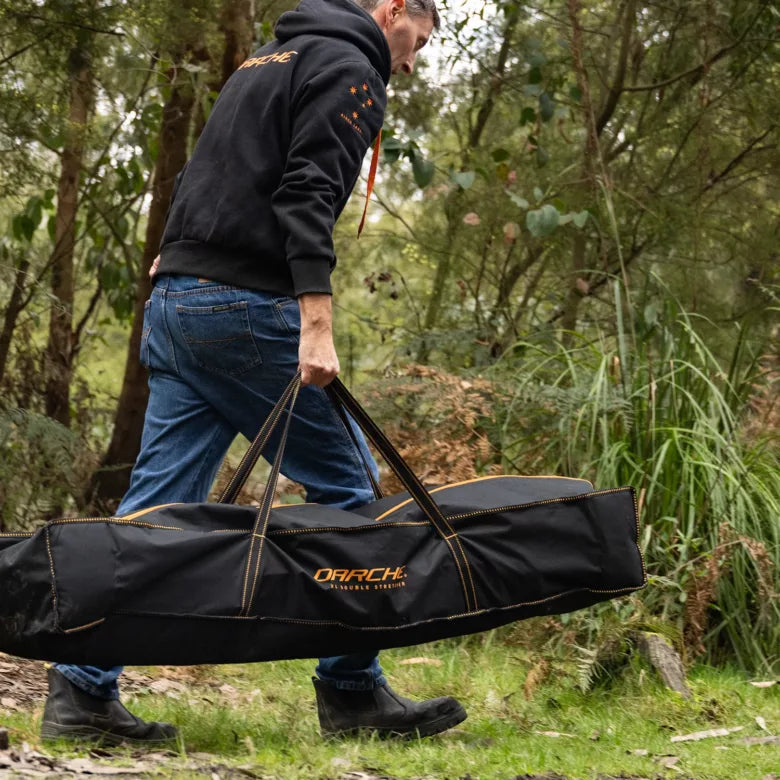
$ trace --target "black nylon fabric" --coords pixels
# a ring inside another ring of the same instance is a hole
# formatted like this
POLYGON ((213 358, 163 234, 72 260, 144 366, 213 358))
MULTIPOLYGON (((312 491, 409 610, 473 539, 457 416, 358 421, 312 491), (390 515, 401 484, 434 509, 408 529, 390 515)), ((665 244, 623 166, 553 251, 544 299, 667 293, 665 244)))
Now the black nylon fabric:
POLYGON ((568 612, 641 588, 647 582, 638 542, 637 512, 632 488, 596 492, 584 480, 512 476, 481 479, 430 491, 455 535, 445 541, 407 494, 383 498, 353 513, 308 503, 272 509, 265 533, 254 533, 258 509, 227 504, 173 504, 123 518, 52 521, 33 535, 0 535, 0 650, 21 656, 102 665, 226 663, 337 655, 356 651, 409 645, 484 630, 534 615, 568 612), (459 567, 449 546, 457 546, 467 566, 459 567), (472 594, 476 604, 467 609, 464 593, 472 594))

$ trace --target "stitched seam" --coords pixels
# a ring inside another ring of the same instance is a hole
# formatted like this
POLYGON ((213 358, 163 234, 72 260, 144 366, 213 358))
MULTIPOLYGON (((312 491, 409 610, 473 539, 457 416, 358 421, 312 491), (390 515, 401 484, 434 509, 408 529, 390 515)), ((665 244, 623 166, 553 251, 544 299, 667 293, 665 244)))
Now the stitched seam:
MULTIPOLYGON (((469 596, 466 584, 463 575, 460 563, 457 559, 457 555, 448 538, 442 532, 434 522, 434 525, 442 538, 444 539, 450 548, 451 552, 457 563, 464 593, 464 598, 467 610, 470 610, 469 596)), ((447 517, 442 514, 437 505, 436 508, 450 532, 452 536, 457 536, 457 534, 449 523, 447 517)), ((458 539, 459 548, 471 580, 470 566, 458 539)), ((476 607, 476 596, 475 601, 474 607, 476 607)), ((472 590, 473 588, 473 580, 472 582, 472 590)))
MULTIPOLYGON (((196 295, 200 295, 230 291, 237 291, 242 288, 229 285, 221 285, 217 286, 204 286, 201 288, 179 291, 166 291, 167 295, 172 298, 183 298, 196 295)), ((190 308, 199 308, 197 307, 187 307, 190 308)))
MULTIPOLYGON (((448 489, 460 486, 493 479, 507 479, 511 478, 526 479, 530 478, 537 479, 562 479, 572 481, 584 482, 593 487, 593 484, 588 480, 576 478, 542 475, 531 476, 513 475, 494 475, 474 479, 443 486, 427 491, 432 494, 448 489)), ((375 519, 376 522, 414 501, 412 497, 398 504, 375 519)))
MULTIPOLYGON (((264 544, 273 506, 273 496, 269 495, 262 503, 267 506, 261 506, 259 511, 253 534, 257 533, 259 523, 261 519, 260 511, 264 511, 263 524, 255 569, 252 586, 249 596, 249 601, 245 611, 249 616, 257 587, 257 583, 261 565, 261 561, 264 544)), ((300 383, 289 393, 289 399, 283 405, 283 409, 287 411, 288 416, 282 435, 286 435, 293 413, 293 408, 297 400, 300 388, 300 383)), ((268 480, 268 485, 275 485, 281 469, 281 459, 278 452, 268 480)), ((283 440, 280 446, 284 446, 283 440)))
POLYGON ((244 583, 242 594, 241 613, 245 611, 247 589, 248 585, 249 571, 252 559, 255 542, 255 536, 254 532, 257 528, 259 517, 259 509, 258 511, 258 520, 256 520, 251 540, 249 554, 245 570, 244 583))
POLYGON ((465 603, 468 611, 470 608, 468 592, 463 574, 461 565, 457 555, 449 540, 445 537, 444 540, 450 549, 452 557, 456 564, 458 571, 461 580, 465 603))
POLYGON ((533 601, 521 602, 501 607, 482 609, 453 615, 431 618, 400 626, 355 626, 339 621, 321 621, 271 616, 249 616, 192 614, 135 612, 131 610, 117 610, 112 614, 142 617, 160 617, 168 619, 241 620, 249 620, 268 621, 315 626, 336 626, 358 631, 397 631, 412 628, 434 622, 456 620, 496 611, 500 612, 521 607, 534 606, 565 597, 577 593, 585 592, 598 593, 628 593, 642 589, 645 585, 637 586, 631 585, 619 589, 609 590, 599 590, 587 588, 577 588, 558 594, 533 601))
POLYGON ((470 565, 467 557, 462 547, 460 539, 456 537, 456 540, 466 566, 469 580, 471 586, 474 605, 474 609, 478 610, 478 602, 470 565))
POLYGON ((162 530, 179 531, 184 531, 185 529, 175 526, 167 526, 141 522, 124 520, 121 518, 68 518, 50 521, 49 525, 72 524, 99 523, 106 523, 158 529, 162 530))
POLYGON ((49 528, 45 528, 45 536, 47 552, 52 580, 51 582, 52 602, 52 609, 55 629, 59 628, 58 606, 56 589, 55 584, 55 572, 51 548, 49 528))
POLYGON ((411 527, 430 526, 429 521, 423 521, 413 522, 388 523, 377 525, 373 525, 345 528, 330 527, 324 528, 300 529, 279 530, 269 532, 268 536, 276 536, 309 533, 334 532, 348 532, 371 531, 375 529, 383 529, 397 527, 411 527))
MULTIPOLYGON (((262 554, 268 526, 272 510, 270 506, 266 513, 261 535, 258 536, 260 540, 256 565, 253 580, 252 588, 249 597, 249 602, 246 608, 247 615, 249 615, 256 590, 261 563, 262 554)), ((274 475, 273 471, 269 477, 269 482, 278 477, 278 468, 274 475)), ((257 529, 256 527, 252 536, 257 536, 257 529)), ((260 518, 258 515, 258 522, 260 518)))
POLYGON ((265 534, 259 537, 261 541, 259 543, 257 559, 253 580, 252 588, 250 592, 249 601, 246 610, 248 616, 252 606, 252 605, 256 589, 258 577, 260 569, 262 554, 264 548, 265 534))
POLYGON ((643 572, 643 579, 646 584, 647 581, 646 563, 640 544, 639 546, 640 532, 639 510, 636 492, 633 488, 631 488, 633 500, 636 531, 636 539, 637 547, 640 557, 641 564, 643 572))
POLYGON ((631 488, 621 488, 599 491, 595 491, 574 496, 543 500, 524 504, 512 505, 474 511, 474 512, 452 515, 449 519, 454 520, 458 520, 505 511, 509 511, 535 507, 555 503, 562 503, 573 501, 586 500, 590 498, 631 490, 631 488))
MULTIPOLYGON (((375 529, 384 529, 396 527, 415 527, 430 526, 429 521, 407 521, 409 522, 386 523, 379 525, 372 525, 356 527, 333 527, 293 529, 269 531, 266 533, 266 537, 271 537, 285 535, 330 532, 348 532, 371 531, 375 529)), ((240 528, 236 529, 217 529, 207 532, 211 534, 226 533, 251 533, 249 529, 245 528, 240 528)))

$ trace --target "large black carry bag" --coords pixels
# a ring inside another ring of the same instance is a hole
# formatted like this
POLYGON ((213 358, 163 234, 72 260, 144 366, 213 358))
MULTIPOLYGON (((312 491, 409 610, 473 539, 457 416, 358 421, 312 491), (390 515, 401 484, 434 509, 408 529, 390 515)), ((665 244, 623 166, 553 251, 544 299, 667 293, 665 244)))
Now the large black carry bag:
POLYGON ((335 655, 412 644, 485 630, 534 615, 568 612, 639 589, 647 581, 638 542, 638 516, 632 488, 595 491, 585 480, 549 477, 487 477, 427 491, 370 418, 337 379, 328 390, 341 415, 351 413, 409 491, 351 511, 310 504, 271 507, 300 376, 285 391, 218 503, 166 505, 115 518, 67 518, 50 522, 33 534, 0 534, 0 650, 25 657, 98 665, 226 663, 335 655), (233 503, 277 423, 282 426, 281 442, 260 507, 240 506, 233 503))

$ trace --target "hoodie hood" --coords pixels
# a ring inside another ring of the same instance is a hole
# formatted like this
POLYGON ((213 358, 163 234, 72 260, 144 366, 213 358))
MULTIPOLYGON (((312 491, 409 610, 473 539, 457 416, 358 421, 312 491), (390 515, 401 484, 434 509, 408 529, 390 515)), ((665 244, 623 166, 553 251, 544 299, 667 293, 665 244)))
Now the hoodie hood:
POLYGON ((390 81, 391 69, 391 55, 387 39, 373 18, 353 0, 303 0, 296 9, 281 16, 275 28, 276 38, 282 43, 299 36, 310 35, 335 38, 346 41, 360 49, 386 84, 390 81))

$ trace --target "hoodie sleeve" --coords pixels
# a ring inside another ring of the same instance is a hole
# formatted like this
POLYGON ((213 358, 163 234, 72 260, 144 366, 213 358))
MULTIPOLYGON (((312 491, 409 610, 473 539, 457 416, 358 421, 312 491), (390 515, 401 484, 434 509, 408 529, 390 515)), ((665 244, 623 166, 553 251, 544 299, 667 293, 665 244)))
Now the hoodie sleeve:
POLYGON ((335 222, 357 180, 365 154, 381 127, 386 103, 385 85, 376 73, 363 62, 346 62, 320 72, 300 87, 291 106, 291 140, 284 173, 272 200, 272 207, 285 238, 286 252, 296 296, 310 292, 331 293, 330 273, 336 262, 332 236, 335 222))

